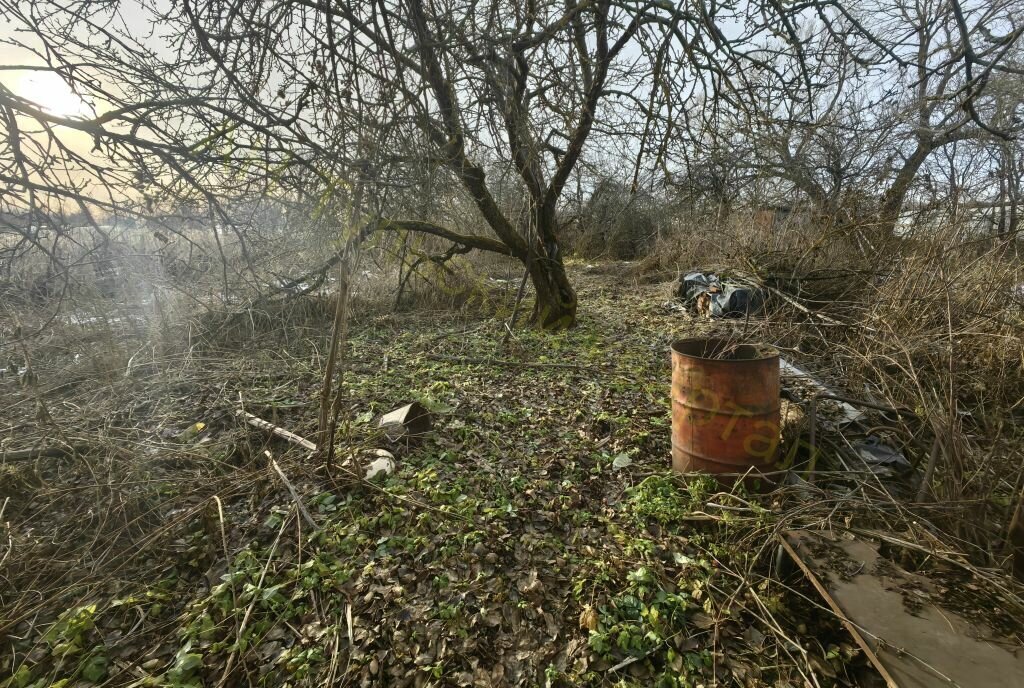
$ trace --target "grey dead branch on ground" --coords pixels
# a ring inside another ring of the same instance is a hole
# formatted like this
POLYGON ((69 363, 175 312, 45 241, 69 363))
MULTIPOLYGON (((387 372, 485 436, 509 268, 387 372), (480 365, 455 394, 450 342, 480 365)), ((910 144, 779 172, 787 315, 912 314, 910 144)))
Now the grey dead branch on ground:
POLYGON ((287 489, 299 512, 308 525, 314 530, 317 528, 317 524, 308 510, 303 503, 300 495, 284 473, 278 465, 269 451, 264 451, 265 454, 270 462, 271 466, 287 489))
MULTIPOLYGON (((418 404, 414 403, 398 409, 390 414, 386 414, 385 418, 392 417, 387 422, 381 421, 381 426, 391 441, 419 438, 431 428, 429 412, 418 404)), ((297 434, 275 425, 239 408, 235 413, 245 419, 247 424, 271 434, 293 445, 309 451, 308 459, 319 453, 317 445, 297 434)), ((379 448, 366 453, 361 463, 366 463, 364 479, 371 480, 379 476, 392 474, 397 469, 397 462, 394 454, 386 449, 379 448)), ((276 462, 268 450, 264 452, 270 462, 271 466, 280 478, 297 504, 300 512, 310 526, 315 528, 315 523, 308 511, 302 504, 298 493, 276 462)), ((339 465, 343 468, 352 466, 352 461, 349 457, 339 465)))
POLYGON ((239 408, 236 413, 245 420, 245 422, 251 426, 272 434, 290 443, 303 448, 311 452, 318 452, 317 445, 310 441, 290 431, 275 425, 239 408))
POLYGON ((10 450, 5 450, 0 453, 0 463, 10 461, 10 462, 27 461, 43 458, 58 458, 83 453, 90 449, 90 445, 82 443, 68 446, 56 446, 10 450))

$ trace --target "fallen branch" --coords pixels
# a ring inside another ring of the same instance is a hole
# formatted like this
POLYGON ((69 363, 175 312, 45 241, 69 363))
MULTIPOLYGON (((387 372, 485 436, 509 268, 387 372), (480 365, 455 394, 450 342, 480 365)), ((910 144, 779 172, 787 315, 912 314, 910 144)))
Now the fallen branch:
POLYGON ((812 318, 818 319, 826 323, 837 326, 851 326, 846 323, 841 322, 819 313, 813 311, 779 289, 770 286, 762 282, 759 287, 764 289, 776 296, 795 308, 812 318))
POLYGON ((9 462, 31 460, 39 458, 56 458, 75 454, 87 451, 90 446, 83 444, 78 444, 69 446, 57 446, 9 451, 0 453, 0 463, 9 462))
POLYGON ((268 432, 284 440, 313 452, 317 451, 317 445, 314 443, 294 433, 284 429, 243 410, 239 409, 236 413, 236 415, 245 419, 246 423, 254 427, 268 432))
POLYGON ((272 456, 269 451, 264 452, 270 461, 271 466, 277 474, 289 492, 299 511, 303 518, 314 531, 317 527, 315 520, 302 502, 298 492, 283 472, 272 456))
POLYGON ((425 354, 424 359, 454 363, 465 365, 491 365, 503 367, 511 367, 545 369, 564 369, 601 372, 609 372, 594 366, 581 365, 565 363, 524 362, 504 359, 447 356, 439 354, 425 354))
POLYGON ((889 688, 900 688, 894 679, 875 651, 855 623, 848 618, 845 612, 811 568, 800 556, 796 550, 788 541, 785 533, 780 533, 777 537, 780 544, 792 561, 796 564, 833 611, 836 617, 847 630, 879 673, 889 688))
MULTIPOLYGON (((812 310, 781 290, 766 284, 764 279, 757 273, 753 264, 747 261, 748 266, 755 271, 753 275, 738 273, 738 277, 745 278, 752 281, 754 285, 767 291, 781 299, 793 307, 802 312, 809 317, 834 326, 853 327, 854 325, 837 320, 825 315, 812 310)), ((877 332, 874 328, 861 324, 855 326, 868 331, 877 332)))
MULTIPOLYGON (((339 263, 343 257, 340 252, 335 252, 329 259, 319 266, 298 277, 292 278, 279 278, 282 282, 273 289, 277 293, 286 293, 290 295, 305 295, 320 287, 326 280, 328 271, 339 263), (305 283, 308 287, 296 290, 305 283)), ((269 300, 273 292, 265 298, 269 300)))
POLYGON ((512 313, 508 321, 504 324, 506 332, 504 334, 501 343, 499 347, 499 351, 503 351, 507 345, 509 339, 513 334, 513 329, 515 326, 520 306, 524 296, 527 282, 529 275, 529 269, 527 268, 524 273, 518 289, 512 313))

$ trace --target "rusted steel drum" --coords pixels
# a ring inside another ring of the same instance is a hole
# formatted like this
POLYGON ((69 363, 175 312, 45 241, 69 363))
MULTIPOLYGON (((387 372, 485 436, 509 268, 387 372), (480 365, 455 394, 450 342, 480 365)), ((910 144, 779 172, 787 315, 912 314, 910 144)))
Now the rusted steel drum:
POLYGON ((750 469, 763 470, 775 462, 780 436, 780 380, 778 351, 770 347, 738 343, 723 339, 684 339, 672 344, 672 460, 674 469, 683 472, 701 471, 716 474, 744 474, 750 469))

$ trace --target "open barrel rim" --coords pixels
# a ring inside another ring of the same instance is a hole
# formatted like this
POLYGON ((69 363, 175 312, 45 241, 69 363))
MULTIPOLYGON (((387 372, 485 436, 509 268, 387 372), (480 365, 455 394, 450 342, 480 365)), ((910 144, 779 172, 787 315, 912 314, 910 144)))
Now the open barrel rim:
POLYGON ((741 344, 732 339, 722 338, 685 338, 674 341, 671 345, 672 354, 682 357, 707 362, 724 363, 732 365, 747 363, 760 363, 780 356, 779 350, 773 346, 762 344, 741 344), (734 354, 726 358, 720 358, 716 355, 730 346, 735 346, 734 354))

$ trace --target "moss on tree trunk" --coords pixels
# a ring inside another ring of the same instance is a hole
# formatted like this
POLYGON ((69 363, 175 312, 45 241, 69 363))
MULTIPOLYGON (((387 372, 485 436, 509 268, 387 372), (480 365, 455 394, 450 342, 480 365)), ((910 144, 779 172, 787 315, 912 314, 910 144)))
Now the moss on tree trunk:
POLYGON ((576 322, 577 303, 576 294, 569 281, 561 258, 535 257, 529 264, 530 277, 536 294, 532 319, 533 324, 545 330, 562 330, 573 326, 576 322))

